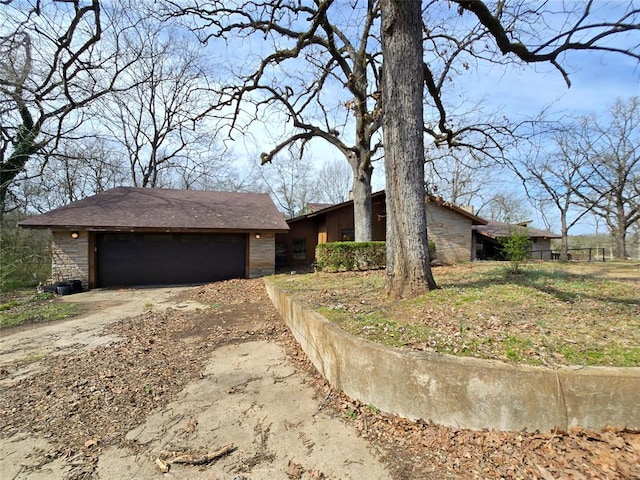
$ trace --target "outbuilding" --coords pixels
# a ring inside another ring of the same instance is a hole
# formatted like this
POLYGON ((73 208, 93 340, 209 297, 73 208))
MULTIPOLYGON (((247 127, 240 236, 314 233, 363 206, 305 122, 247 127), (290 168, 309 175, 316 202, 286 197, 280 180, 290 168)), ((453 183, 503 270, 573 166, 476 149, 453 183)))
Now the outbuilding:
POLYGON ((20 226, 26 228, 50 229, 52 233, 52 281, 81 280, 84 288, 143 285, 196 284, 234 278, 250 278, 273 274, 275 267, 275 234, 289 231, 288 225, 267 194, 128 187, 118 187, 72 203, 44 214, 21 221, 20 226))

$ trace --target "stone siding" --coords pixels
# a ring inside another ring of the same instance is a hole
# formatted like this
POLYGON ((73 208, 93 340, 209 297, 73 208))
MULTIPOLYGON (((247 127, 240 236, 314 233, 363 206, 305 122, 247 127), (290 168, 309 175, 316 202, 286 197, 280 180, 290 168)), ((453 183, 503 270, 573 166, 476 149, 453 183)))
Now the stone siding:
POLYGON ((275 270, 275 233, 261 233, 261 239, 256 239, 254 234, 249 234, 249 278, 255 278, 274 274, 275 270))
POLYGON ((472 250, 472 224, 471 220, 449 209, 431 202, 426 203, 426 214, 428 238, 436 244, 436 259, 441 262, 451 264, 470 261, 472 258, 471 254, 472 250))
POLYGON ((88 253, 89 248, 88 233, 85 231, 79 231, 79 238, 73 239, 70 231, 52 231, 52 282, 58 282, 76 280, 81 280, 84 288, 88 288, 89 280, 89 262, 88 253))

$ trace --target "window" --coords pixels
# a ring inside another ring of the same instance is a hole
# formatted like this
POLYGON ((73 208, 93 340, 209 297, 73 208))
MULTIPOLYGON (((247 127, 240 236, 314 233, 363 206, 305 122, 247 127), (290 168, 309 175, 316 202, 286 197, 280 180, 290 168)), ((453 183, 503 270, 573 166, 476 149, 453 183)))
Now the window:
POLYGON ((306 260, 306 238, 297 238, 293 240, 293 253, 292 251, 293 260, 306 260))
POLYGON ((355 233, 354 229, 343 229, 341 233, 341 240, 344 241, 355 241, 355 233))

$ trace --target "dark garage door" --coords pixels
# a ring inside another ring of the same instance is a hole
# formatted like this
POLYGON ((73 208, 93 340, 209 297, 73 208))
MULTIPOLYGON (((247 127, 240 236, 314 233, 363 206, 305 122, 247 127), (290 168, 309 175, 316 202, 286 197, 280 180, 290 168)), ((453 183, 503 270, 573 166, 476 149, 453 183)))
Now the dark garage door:
POLYGON ((104 233, 97 236, 97 274, 98 286, 181 284, 203 283, 233 278, 245 277, 246 236, 242 234, 177 234, 155 233, 104 233))

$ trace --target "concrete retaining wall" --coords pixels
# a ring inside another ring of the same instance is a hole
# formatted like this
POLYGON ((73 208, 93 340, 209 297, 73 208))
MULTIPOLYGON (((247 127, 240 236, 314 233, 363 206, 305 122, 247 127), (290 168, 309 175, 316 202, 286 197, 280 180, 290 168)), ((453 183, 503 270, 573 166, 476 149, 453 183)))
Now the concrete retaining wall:
POLYGON ((550 430, 557 427, 563 430, 576 426, 599 429, 605 427, 640 429, 640 368, 575 367, 555 370, 539 367, 510 365, 502 362, 407 351, 386 347, 348 334, 314 311, 304 308, 265 278, 267 290, 273 302, 301 346, 317 369, 331 384, 351 397, 385 411, 411 419, 431 420, 436 423, 459 428, 513 430, 550 430))

